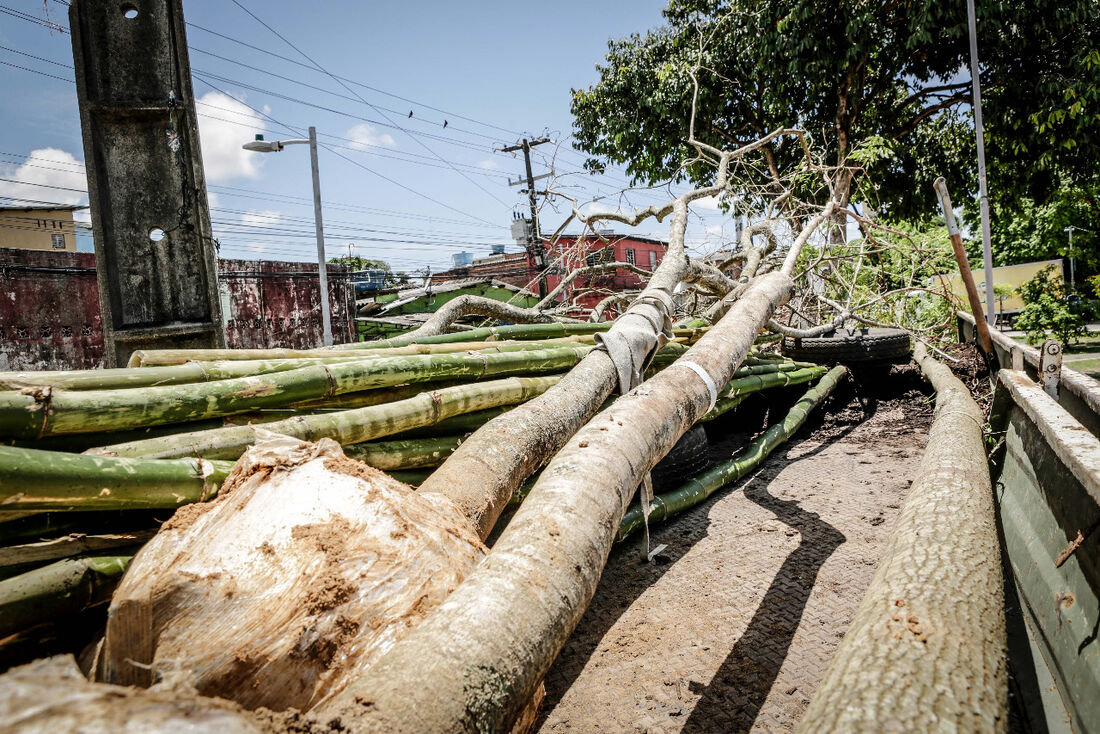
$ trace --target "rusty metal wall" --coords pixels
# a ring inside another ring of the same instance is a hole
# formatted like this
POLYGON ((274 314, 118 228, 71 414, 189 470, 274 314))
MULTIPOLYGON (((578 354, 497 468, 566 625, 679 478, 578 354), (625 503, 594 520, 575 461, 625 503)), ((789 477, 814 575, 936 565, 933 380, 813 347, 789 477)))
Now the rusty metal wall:
MULTIPOLYGON (((39 251, 0 248, 0 370, 91 369, 105 366, 105 351, 94 254, 39 251)), ((237 348, 268 347, 308 348, 322 345, 317 264, 242 260, 218 260, 219 286, 226 312, 225 334, 228 346, 237 348)), ((354 323, 348 318, 354 295, 345 269, 338 266, 328 266, 334 342, 351 341, 354 323)))
POLYGON ((0 249, 0 370, 74 369, 100 367, 104 364, 104 344, 94 254, 84 253, 0 249))
MULTIPOLYGON (((228 346, 232 348, 311 348, 323 345, 319 293, 316 264, 266 261, 220 260, 219 265, 219 288, 230 296, 227 303, 223 294, 223 310, 228 306, 226 314, 228 346)), ((333 337, 335 344, 351 341, 354 325, 348 316, 354 304, 353 288, 343 267, 330 265, 328 269, 333 337)))

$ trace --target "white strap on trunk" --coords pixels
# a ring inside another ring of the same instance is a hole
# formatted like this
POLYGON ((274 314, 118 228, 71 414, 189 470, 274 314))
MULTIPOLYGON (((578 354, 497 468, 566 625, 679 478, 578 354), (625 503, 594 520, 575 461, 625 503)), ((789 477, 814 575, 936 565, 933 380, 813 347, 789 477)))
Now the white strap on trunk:
POLYGON ((689 360, 681 359, 669 366, 671 367, 687 367, 697 374, 702 380, 707 388, 709 393, 709 405, 707 412, 715 407, 718 395, 718 389, 714 380, 711 376, 703 367, 696 363, 689 360))
POLYGON ((642 508, 644 531, 644 538, 642 548, 642 560, 648 562, 650 559, 650 540, 648 520, 654 495, 653 490, 651 473, 647 471, 639 491, 642 508))

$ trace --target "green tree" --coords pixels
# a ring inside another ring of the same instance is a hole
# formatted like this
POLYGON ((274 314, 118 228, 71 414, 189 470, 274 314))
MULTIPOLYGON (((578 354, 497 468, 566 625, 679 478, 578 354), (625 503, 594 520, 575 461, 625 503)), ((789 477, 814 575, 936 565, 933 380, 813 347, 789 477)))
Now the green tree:
MULTIPOLYGON (((710 174, 702 166, 679 173, 691 106, 690 70, 701 67, 696 136, 715 146, 730 147, 749 142, 778 127, 796 125, 810 133, 830 162, 841 164, 873 137, 889 148, 890 154, 864 164, 877 188, 861 187, 858 175, 837 182, 841 200, 867 201, 896 219, 927 214, 935 205, 930 186, 937 175, 945 175, 958 202, 975 193, 966 6, 964 0, 832 0, 673 0, 665 13, 666 25, 644 34, 612 41, 595 86, 573 92, 575 146, 593 155, 587 165, 595 171, 608 162, 623 164, 637 182, 654 182, 673 175, 701 182, 710 174)), ((1008 164, 1027 153, 1024 169, 1083 171, 1100 155, 1096 72, 1065 82, 1069 75, 1094 70, 1100 4, 1093 0, 986 0, 979 3, 982 73, 991 172, 1002 162, 1022 182, 1018 164, 1008 164)), ((802 156, 797 143, 788 138, 764 149, 765 164, 753 173, 760 184, 802 156)))
POLYGON ((368 259, 358 255, 354 256, 345 256, 330 258, 327 263, 334 264, 340 264, 348 266, 351 270, 359 270, 378 269, 390 272, 391 269, 388 263, 380 260, 376 260, 368 259))
MULTIPOLYGON (((1049 192, 1031 194, 993 188, 991 195, 991 244, 996 265, 1008 265, 1071 256, 1067 227, 1074 226, 1073 252, 1079 271, 1096 272, 1100 267, 1100 188, 1100 175, 1094 175, 1074 184, 1066 174, 1057 188, 1049 192)), ((963 213, 971 231, 978 232, 978 207, 969 207, 963 213)))
POLYGON ((1042 269, 1031 279, 1017 289, 1026 305, 1015 321, 1017 328, 1025 331, 1028 343, 1036 344, 1044 340, 1049 333, 1065 344, 1071 343, 1086 333, 1085 310, 1078 302, 1068 302, 1064 281, 1055 276, 1056 268, 1051 265, 1042 269))

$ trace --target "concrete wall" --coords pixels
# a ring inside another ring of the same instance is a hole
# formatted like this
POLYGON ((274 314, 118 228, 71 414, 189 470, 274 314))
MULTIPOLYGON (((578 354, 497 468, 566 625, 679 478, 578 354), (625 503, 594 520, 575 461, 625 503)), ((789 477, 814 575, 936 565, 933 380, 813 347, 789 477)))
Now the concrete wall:
POLYGON ((0 209, 0 248, 17 248, 22 249, 75 252, 77 248, 77 238, 71 210, 39 209, 0 209), (56 247, 57 242, 64 242, 64 247, 56 247))
MULTIPOLYGON (((82 253, 0 249, 0 370, 86 369, 104 366, 104 345, 94 255, 82 253)), ((228 346, 240 348, 288 347, 308 348, 322 345, 317 264, 261 261, 219 260, 219 280, 228 346)), ((354 300, 343 267, 329 266, 329 277, 334 339, 336 343, 351 341, 353 324, 347 316, 354 300)))

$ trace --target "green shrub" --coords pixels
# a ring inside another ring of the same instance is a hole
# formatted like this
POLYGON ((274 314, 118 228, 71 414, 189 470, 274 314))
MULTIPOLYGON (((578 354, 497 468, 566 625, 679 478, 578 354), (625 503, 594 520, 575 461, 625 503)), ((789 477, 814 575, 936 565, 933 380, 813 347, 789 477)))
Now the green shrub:
POLYGON ((1017 289, 1026 305, 1016 320, 1016 326, 1026 332, 1026 339, 1029 344, 1038 344, 1050 335, 1064 343, 1072 343, 1087 332, 1085 307, 1079 298, 1073 303, 1067 302, 1065 285, 1062 280, 1056 278, 1054 265, 1049 265, 1017 289))

